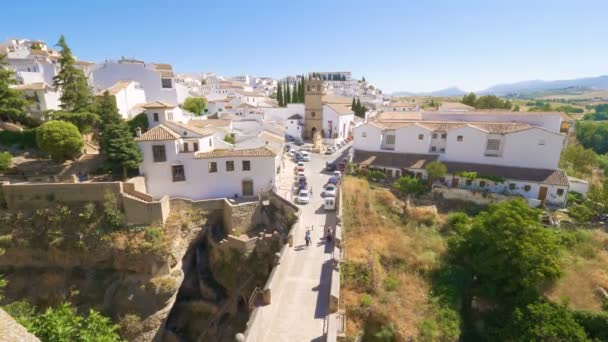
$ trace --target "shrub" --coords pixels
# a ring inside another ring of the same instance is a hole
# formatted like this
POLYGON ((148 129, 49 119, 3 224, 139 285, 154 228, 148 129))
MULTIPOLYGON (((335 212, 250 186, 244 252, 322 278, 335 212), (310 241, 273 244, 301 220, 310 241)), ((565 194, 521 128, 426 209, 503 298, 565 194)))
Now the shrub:
POLYGON ((581 223, 586 223, 591 221, 596 215, 592 209, 587 206, 583 204, 575 204, 568 209, 569 216, 573 218, 576 222, 581 223))
POLYGON ((364 308, 368 308, 372 305, 373 299, 370 294, 365 293, 361 295, 360 300, 360 306, 364 308))
POLYGON ((398 287, 399 283, 398 279, 393 276, 388 276, 384 281, 384 287, 386 291, 393 291, 398 287))
POLYGON ((168 276, 161 276, 163 277, 158 277, 150 279, 150 283, 158 294, 162 296, 169 296, 173 294, 177 289, 177 282, 174 277, 168 276))
POLYGON ((37 148, 36 139, 36 134, 35 130, 26 130, 21 132, 7 131, 0 131, 0 144, 7 146, 15 146, 22 149, 31 148, 37 148))
POLYGON ((120 321, 119 325, 119 329, 121 336, 126 337, 124 338, 132 339, 143 330, 142 320, 138 315, 134 314, 126 314, 120 321))
POLYGON ((408 176, 403 176, 394 181, 393 188, 394 188, 402 194, 400 195, 410 194, 415 195, 420 194, 424 192, 425 188, 420 179, 408 176))
POLYGON ((378 181, 383 179, 386 177, 385 175, 382 171, 376 170, 372 170, 367 174, 368 180, 373 181, 378 181))
POLYGON ((3 171, 4 171, 11 167, 12 163, 12 157, 10 153, 6 152, 0 152, 0 172, 3 171))
POLYGON ((79 155, 84 144, 82 137, 77 127, 70 123, 62 121, 49 121, 40 126, 36 132, 36 140, 39 148, 50 155, 55 160, 59 160, 60 161, 73 158, 79 155))
POLYGON ((461 235, 468 230, 472 221, 470 217, 466 213, 460 212, 456 212, 449 214, 446 220, 445 227, 449 230, 459 235, 461 235))
POLYGON ((587 334, 589 338, 600 341, 608 341, 608 312, 600 312, 578 311, 573 311, 573 315, 576 322, 582 326, 587 334))
POLYGON ((124 224, 124 216, 120 209, 119 210, 117 199, 112 193, 108 192, 104 196, 103 210, 104 220, 104 230, 107 232, 114 231, 118 230, 122 228, 124 224))

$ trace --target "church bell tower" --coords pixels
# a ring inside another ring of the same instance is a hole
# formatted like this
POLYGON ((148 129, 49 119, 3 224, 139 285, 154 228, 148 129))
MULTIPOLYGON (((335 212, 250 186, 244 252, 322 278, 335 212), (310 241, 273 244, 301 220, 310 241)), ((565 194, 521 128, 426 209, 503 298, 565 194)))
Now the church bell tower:
POLYGON ((313 78, 305 81, 305 126, 304 139, 313 139, 314 133, 319 133, 320 137, 323 137, 322 125, 323 107, 322 99, 323 93, 323 80, 313 78))

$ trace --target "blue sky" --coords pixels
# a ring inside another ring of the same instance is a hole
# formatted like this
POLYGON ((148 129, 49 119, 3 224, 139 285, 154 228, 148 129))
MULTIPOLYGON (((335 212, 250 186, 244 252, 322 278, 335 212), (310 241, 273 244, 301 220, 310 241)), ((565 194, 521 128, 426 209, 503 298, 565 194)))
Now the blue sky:
POLYGON ((195 71, 211 71, 227 76, 244 73, 275 77, 311 71, 351 70, 356 77, 364 76, 386 91, 426 91, 455 86, 468 90, 478 90, 494 84, 534 79, 561 79, 608 74, 608 1, 604 0, 404 0, 400 1, 378 0, 281 0, 212 1, 208 0, 106 0, 100 1, 30 0, 5 3, 0 24, 0 38, 17 37, 41 39, 53 44, 63 32, 74 52, 81 60, 98 61, 126 56, 153 62, 170 62, 178 72, 195 71))

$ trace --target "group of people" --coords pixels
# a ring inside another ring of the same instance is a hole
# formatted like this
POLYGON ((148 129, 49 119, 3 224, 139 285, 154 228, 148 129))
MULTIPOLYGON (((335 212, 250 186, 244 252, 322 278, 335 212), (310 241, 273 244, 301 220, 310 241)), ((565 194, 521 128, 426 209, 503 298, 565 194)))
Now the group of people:
MULTIPOLYGON (((305 243, 307 247, 312 244, 311 230, 309 229, 307 229, 305 235, 305 243)), ((328 226, 326 232, 326 240, 329 242, 331 242, 333 238, 333 231, 331 227, 332 226, 328 226)))

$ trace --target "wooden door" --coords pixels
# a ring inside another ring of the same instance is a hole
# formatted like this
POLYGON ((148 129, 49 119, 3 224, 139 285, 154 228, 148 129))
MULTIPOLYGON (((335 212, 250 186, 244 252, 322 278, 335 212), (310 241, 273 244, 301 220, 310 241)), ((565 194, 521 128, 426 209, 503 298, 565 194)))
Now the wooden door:
POLYGON ((454 188, 458 188, 459 180, 459 179, 454 177, 453 179, 452 177, 452 181, 451 186, 454 188))
POLYGON ((242 190, 243 196, 253 196, 254 192, 253 191, 253 181, 251 180, 246 180, 242 182, 242 190))
POLYGON ((541 186, 539 190, 538 199, 544 202, 546 198, 547 194, 548 188, 544 186, 541 186))

